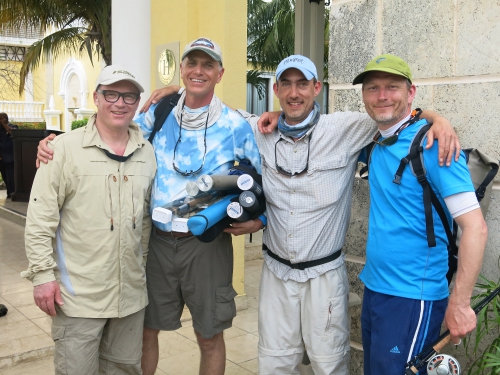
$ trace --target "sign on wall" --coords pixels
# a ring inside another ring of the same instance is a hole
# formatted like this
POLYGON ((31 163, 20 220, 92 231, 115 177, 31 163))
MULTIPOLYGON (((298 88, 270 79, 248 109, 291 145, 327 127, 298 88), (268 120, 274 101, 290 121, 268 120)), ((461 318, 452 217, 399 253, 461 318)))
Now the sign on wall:
POLYGON ((179 85, 180 79, 179 67, 180 61, 179 47, 180 43, 178 41, 156 46, 156 73, 155 88, 157 89, 169 85, 179 85))

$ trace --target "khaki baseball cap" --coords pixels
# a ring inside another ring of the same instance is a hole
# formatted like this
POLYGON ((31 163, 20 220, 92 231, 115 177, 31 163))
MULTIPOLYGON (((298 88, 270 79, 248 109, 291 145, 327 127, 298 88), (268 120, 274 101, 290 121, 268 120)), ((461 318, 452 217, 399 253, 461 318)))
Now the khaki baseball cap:
POLYGON ((367 64, 364 71, 356 76, 353 81, 353 85, 363 83, 365 77, 369 72, 374 71, 380 71, 402 76, 406 78, 411 82, 412 80, 412 76, 411 69, 405 61, 399 57, 389 54, 384 54, 376 57, 367 64))
POLYGON ((144 88, 138 82, 133 74, 123 67, 119 65, 108 65, 101 71, 96 81, 96 90, 99 85, 109 85, 123 80, 131 82, 136 86, 140 93, 144 93, 144 88))
POLYGON ((187 54, 189 54, 191 51, 198 50, 202 51, 206 53, 212 58, 217 61, 222 65, 222 52, 220 46, 215 42, 207 38, 201 37, 187 44, 182 55, 181 60, 183 60, 187 54))

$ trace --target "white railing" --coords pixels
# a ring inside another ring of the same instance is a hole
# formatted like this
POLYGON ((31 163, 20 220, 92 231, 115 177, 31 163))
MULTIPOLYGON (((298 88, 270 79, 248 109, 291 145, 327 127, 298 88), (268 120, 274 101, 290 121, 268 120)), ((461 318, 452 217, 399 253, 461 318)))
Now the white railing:
POLYGON ((14 122, 40 122, 44 121, 43 108, 44 103, 40 102, 32 102, 10 101, 0 101, 0 112, 5 112, 9 117, 9 121, 14 122))

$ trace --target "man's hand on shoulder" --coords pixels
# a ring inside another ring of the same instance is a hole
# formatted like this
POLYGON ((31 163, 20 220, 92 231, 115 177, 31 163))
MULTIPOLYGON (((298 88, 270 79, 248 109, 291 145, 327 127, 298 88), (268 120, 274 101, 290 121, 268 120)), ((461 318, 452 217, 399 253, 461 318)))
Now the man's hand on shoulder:
POLYGON ((163 98, 169 95, 177 93, 181 88, 180 86, 172 85, 160 89, 154 90, 151 95, 141 108, 139 112, 139 113, 143 113, 148 111, 151 105, 156 104, 163 98))
POLYGON ((231 224, 231 226, 225 229, 224 232, 229 233, 236 236, 257 232, 258 230, 262 229, 263 225, 262 221, 259 218, 254 220, 250 220, 245 222, 235 222, 231 224))
POLYGON ((53 156, 53 152, 48 146, 48 142, 54 139, 57 136, 54 134, 50 134, 39 142, 36 162, 36 168, 40 168, 40 162, 47 164, 48 160, 52 160, 53 156))
POLYGON ((282 112, 280 111, 277 111, 273 112, 264 112, 260 117, 257 124, 258 124, 258 129, 260 133, 265 134, 270 134, 277 128, 278 124, 278 119, 282 112))
POLYGON ((64 305, 60 292, 60 287, 56 281, 52 281, 47 283, 41 284, 34 287, 34 291, 33 293, 35 302, 38 307, 47 314, 51 316, 56 316, 55 304, 60 306, 64 305))
POLYGON ((446 118, 436 115, 433 120, 433 124, 428 131, 426 149, 430 149, 437 138, 439 146, 438 156, 439 160, 439 165, 443 166, 446 162, 446 166, 450 166, 454 155, 455 157, 455 161, 458 161, 461 149, 460 143, 457 135, 450 123, 446 118))

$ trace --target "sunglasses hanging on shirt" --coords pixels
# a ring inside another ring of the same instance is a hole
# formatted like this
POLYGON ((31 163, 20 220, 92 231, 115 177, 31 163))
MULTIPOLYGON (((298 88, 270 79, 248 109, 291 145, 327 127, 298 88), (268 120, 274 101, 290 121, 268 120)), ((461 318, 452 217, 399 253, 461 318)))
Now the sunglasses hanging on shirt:
POLYGON ((373 142, 381 146, 390 146, 396 143, 398 139, 400 133, 409 126, 416 122, 420 120, 420 116, 422 112, 421 108, 417 108, 412 111, 410 119, 404 123, 396 130, 394 134, 384 139, 379 141, 381 137, 380 131, 377 131, 373 139, 373 142))

